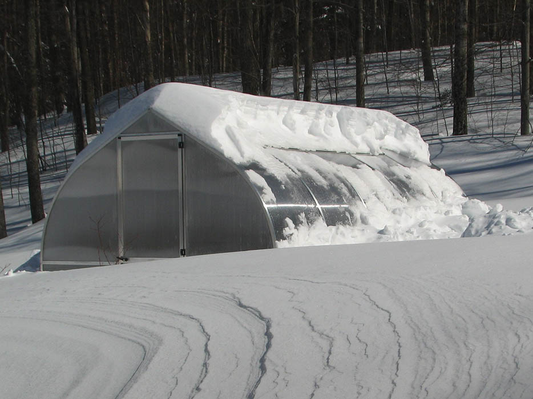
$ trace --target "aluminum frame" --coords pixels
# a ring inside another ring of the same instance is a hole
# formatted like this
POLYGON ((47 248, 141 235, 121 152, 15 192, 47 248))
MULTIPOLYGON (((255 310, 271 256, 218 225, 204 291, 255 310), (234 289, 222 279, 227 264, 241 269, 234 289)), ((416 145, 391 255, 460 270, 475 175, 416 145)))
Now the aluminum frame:
POLYGON ((178 247, 178 257, 183 255, 185 250, 185 244, 184 235, 186 230, 184 220, 184 181, 183 152, 184 134, 178 131, 173 132, 141 133, 124 133, 117 137, 117 199, 118 221, 118 255, 117 259, 121 262, 137 259, 143 259, 146 257, 127 257, 124 238, 127 233, 125 230, 125 213, 124 172, 123 142, 137 142, 157 140, 177 140, 176 166, 178 170, 177 173, 177 189, 178 205, 177 209, 178 215, 178 242, 176 243, 178 247))

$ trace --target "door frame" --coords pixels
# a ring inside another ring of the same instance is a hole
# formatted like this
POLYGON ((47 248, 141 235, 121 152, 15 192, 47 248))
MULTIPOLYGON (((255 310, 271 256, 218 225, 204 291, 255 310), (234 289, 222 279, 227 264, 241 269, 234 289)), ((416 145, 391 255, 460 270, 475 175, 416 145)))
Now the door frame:
MULTIPOLYGON (((126 141, 167 140, 176 139, 178 146, 177 156, 178 178, 178 216, 179 220, 178 227, 178 255, 182 257, 185 253, 185 206, 184 183, 184 156, 183 152, 184 134, 177 132, 163 132, 161 133, 143 133, 123 134, 117 137, 117 205, 118 239, 117 263, 122 263, 127 262, 132 259, 126 256, 125 251, 124 233, 125 215, 124 174, 123 155, 122 142, 126 141)), ((155 259, 152 257, 147 257, 142 259, 155 259)), ((136 260, 142 257, 137 257, 136 260)))

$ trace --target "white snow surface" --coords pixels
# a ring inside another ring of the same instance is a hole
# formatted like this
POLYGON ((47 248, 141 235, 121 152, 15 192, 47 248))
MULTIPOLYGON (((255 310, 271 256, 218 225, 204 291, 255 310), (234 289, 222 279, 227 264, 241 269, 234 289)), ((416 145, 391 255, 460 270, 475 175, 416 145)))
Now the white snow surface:
POLYGON ((351 398, 531 398, 533 391, 530 375, 533 371, 533 296, 530 235, 501 237, 282 249, 218 255, 63 272, 17 274, 0 279, 0 354, 0 389, 3 398, 142 398, 351 398))
POLYGON ((429 153, 427 145, 421 138, 417 129, 389 113, 384 111, 255 96, 207 87, 180 83, 168 83, 157 86, 128 103, 108 120, 102 140, 109 140, 125 128, 132 119, 149 109, 160 114, 184 130, 239 164, 262 163, 263 147, 290 148, 305 150, 317 150, 371 154, 380 154, 386 149, 429 164, 429 153))
MULTIPOLYGON (((0 399, 29 398, 316 398, 533 398, 533 278, 531 234, 533 228, 532 139, 512 137, 519 122, 519 110, 508 94, 517 86, 518 73, 496 75, 494 88, 483 75, 476 80, 478 92, 469 121, 476 131, 466 138, 431 136, 446 125, 434 115, 450 118, 450 107, 433 108, 434 101, 401 102, 418 90, 424 95, 434 89, 412 81, 413 73, 403 73, 410 81, 390 83, 391 98, 385 95, 380 60, 375 69, 369 56, 370 105, 381 102, 412 123, 417 122, 429 145, 433 163, 445 168, 470 198, 461 198, 453 182, 436 195, 450 205, 446 210, 417 203, 411 212, 392 213, 398 198, 384 198, 378 182, 367 190, 367 200, 380 201, 383 211, 360 217, 363 228, 357 231, 303 223, 298 229, 288 220, 286 232, 299 246, 315 243, 373 242, 354 245, 318 246, 214 255, 51 273, 36 273, 43 222, 28 227, 27 193, 16 167, 24 164, 22 151, 11 155, 15 162, 7 168, 2 164, 2 176, 10 176, 11 187, 3 186, 10 236, 0 242, 0 399), (505 90, 497 109, 485 102, 483 91, 505 90), (461 236, 482 237, 442 240, 423 239, 461 236), (380 242, 413 238, 423 240, 404 242, 380 242)), ((476 52, 478 71, 493 69, 485 60, 502 59, 498 46, 484 45, 476 52)), ((389 76, 413 63, 419 69, 418 59, 406 52, 390 56, 389 76)), ((61 180, 59 171, 44 173, 45 200, 48 205, 61 180)), ((442 85, 449 77, 448 48, 434 49, 442 85)), ((277 201, 258 174, 249 176, 261 190, 266 204, 277 201)), ((502 62, 518 66, 513 46, 502 62)), ((354 79, 351 64, 342 79, 354 79)), ((340 93, 350 102, 348 89, 340 93)), ((290 76, 290 70, 276 72, 290 76)))

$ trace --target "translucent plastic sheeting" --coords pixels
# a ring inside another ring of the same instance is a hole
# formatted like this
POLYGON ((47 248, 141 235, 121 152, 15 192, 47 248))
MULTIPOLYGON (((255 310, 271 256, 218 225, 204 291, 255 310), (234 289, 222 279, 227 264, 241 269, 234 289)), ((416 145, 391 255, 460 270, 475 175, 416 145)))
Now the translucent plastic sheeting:
POLYGON ((194 140, 187 136, 185 144, 185 177, 184 182, 185 204, 185 226, 187 255, 205 254, 256 249, 271 248, 274 244, 266 212, 257 194, 246 180, 245 176, 236 167, 194 140))
POLYGON ((155 258, 176 257, 180 256, 180 217, 179 210, 182 202, 180 198, 179 179, 180 169, 178 151, 178 135, 173 138, 159 139, 151 139, 121 140, 121 146, 122 174, 123 178, 121 187, 123 208, 123 256, 128 258, 133 257, 155 258))
MULTIPOLYGON (((265 206, 270 217, 274 230, 276 240, 282 240, 285 238, 283 231, 287 225, 287 218, 291 220, 295 225, 299 225, 304 220, 312 222, 322 217, 319 211, 315 200, 308 189, 297 174, 288 169, 284 174, 286 180, 282 181, 275 176, 269 173, 263 168, 257 165, 249 165, 246 171, 252 171, 260 176, 271 191, 274 197, 272 201, 265 202, 265 206)), ((259 193, 265 188, 252 181, 259 193)), ((279 168, 288 168, 287 166, 279 165, 279 168)))
POLYGON ((316 152, 267 148, 268 152, 274 160, 269 170, 255 165, 249 168, 262 178, 252 177, 251 181, 255 181, 257 192, 263 192, 265 204, 271 217, 277 240, 285 240, 284 229, 287 225, 287 217, 297 226, 305 222, 312 223, 318 218, 322 218, 325 224, 331 226, 364 224, 369 216, 374 214, 381 215, 391 212, 399 212, 406 207, 426 204, 439 199, 439 193, 434 193, 428 178, 441 173, 430 166, 418 162, 408 167, 386 155, 365 155, 316 151, 316 152), (273 175, 272 171, 278 172, 277 176, 273 175))
POLYGON ((333 163, 327 160, 322 158, 315 153, 281 150, 271 150, 275 157, 293 170, 300 178, 313 197, 317 204, 317 208, 327 225, 352 224, 352 219, 350 211, 350 206, 362 203, 353 187, 337 169, 333 163))
POLYGON ((115 262, 118 254, 117 231, 117 179, 116 142, 111 142, 89 159, 69 177, 58 194, 49 216, 43 238, 44 242, 42 256, 43 262, 54 261, 86 261, 104 265, 115 262))

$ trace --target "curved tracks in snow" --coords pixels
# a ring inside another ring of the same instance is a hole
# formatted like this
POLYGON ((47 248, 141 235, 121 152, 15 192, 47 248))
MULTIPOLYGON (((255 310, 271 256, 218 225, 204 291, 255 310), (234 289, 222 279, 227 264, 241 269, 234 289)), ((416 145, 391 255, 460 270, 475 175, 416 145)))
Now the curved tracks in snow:
POLYGON ((9 360, 0 364, 1 398, 247 398, 532 398, 533 388, 530 378, 533 371, 533 298, 512 293, 507 289, 446 273, 432 273, 412 275, 351 270, 329 274, 327 267, 312 273, 254 273, 250 267, 223 273, 215 268, 203 272, 188 268, 185 272, 175 265, 147 264, 96 270, 21 276, 0 281, 0 358, 9 360))

